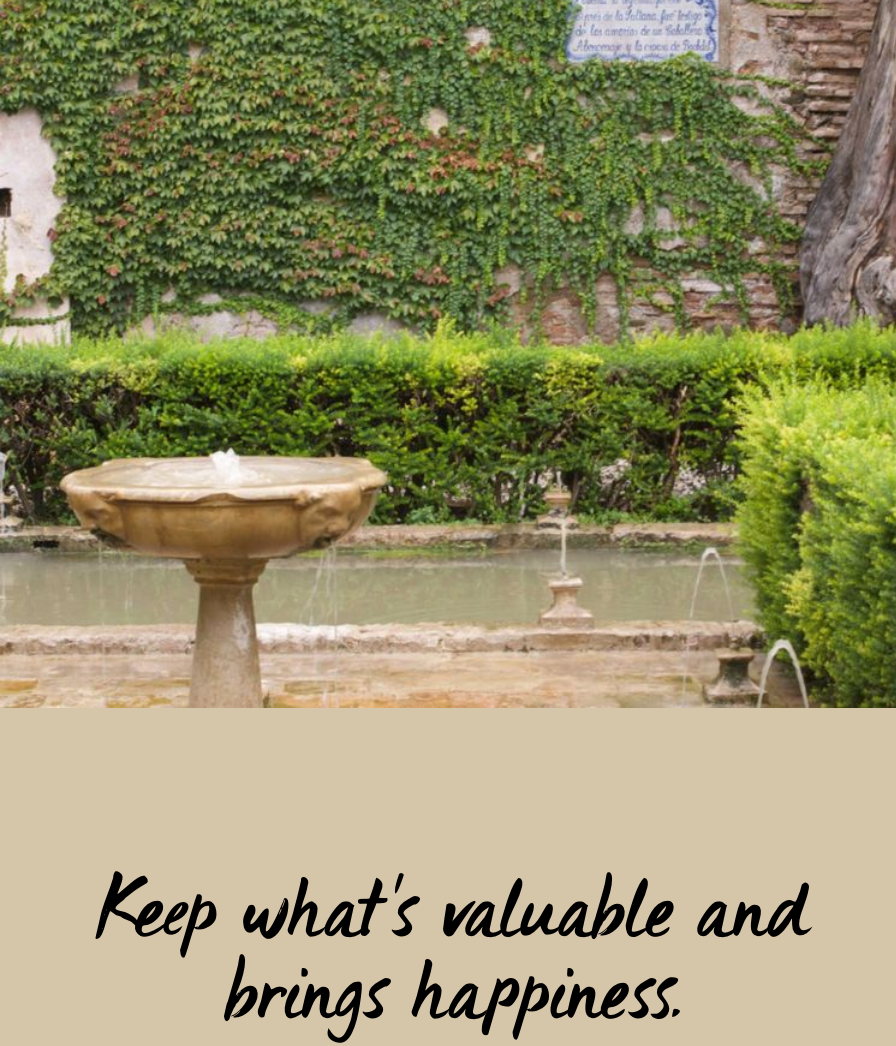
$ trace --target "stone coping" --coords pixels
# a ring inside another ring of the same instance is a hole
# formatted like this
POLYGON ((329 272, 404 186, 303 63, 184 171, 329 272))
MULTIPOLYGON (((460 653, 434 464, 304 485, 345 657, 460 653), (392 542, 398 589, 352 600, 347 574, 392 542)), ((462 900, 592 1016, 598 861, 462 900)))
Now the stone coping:
MULTIPOLYGON (((417 525, 367 526, 341 543, 340 548, 358 551, 376 551, 448 548, 461 551, 479 548, 498 550, 557 549, 559 542, 558 531, 539 529, 533 522, 515 525, 417 525)), ((736 529, 733 524, 665 523, 642 523, 607 526, 582 525, 568 532, 568 546, 573 549, 667 546, 671 548, 698 545, 728 548, 736 542, 736 529)), ((50 550, 62 553, 74 553, 96 550, 100 544, 93 534, 78 527, 49 526, 45 527, 25 527, 9 533, 0 533, 0 553, 50 550)))
MULTIPOLYGON (((740 647, 757 648, 763 639, 759 627, 750 622, 717 623, 676 621, 658 622, 599 623, 587 630, 553 629, 530 625, 493 627, 422 624, 418 625, 306 626, 283 624, 264 624, 257 626, 260 651, 272 654, 353 651, 361 653, 527 653, 541 651, 710 651, 740 647)), ((194 635, 193 626, 21 626, 0 628, 0 655, 44 656, 98 654, 183 654, 191 651, 194 635)))

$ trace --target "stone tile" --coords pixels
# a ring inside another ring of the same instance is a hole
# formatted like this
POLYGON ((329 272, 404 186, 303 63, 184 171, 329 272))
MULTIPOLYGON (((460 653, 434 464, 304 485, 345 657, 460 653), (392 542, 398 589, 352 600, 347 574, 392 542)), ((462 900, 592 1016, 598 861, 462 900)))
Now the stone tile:
MULTIPOLYGON (((626 650, 558 650, 527 653, 499 652, 450 653, 421 650, 414 652, 338 652, 264 654, 262 668, 267 707, 282 708, 703 708, 702 686, 715 678, 719 666, 713 651, 662 651, 635 648, 626 650)), ((0 659, 0 708, 174 708, 187 706, 189 659, 182 656, 146 654, 125 657, 101 654, 40 656, 8 655, 0 659)), ((795 707, 801 703, 793 681, 784 669, 776 665, 772 677, 773 707, 795 707)), ((763 662, 758 657, 752 671, 756 678, 763 662)))

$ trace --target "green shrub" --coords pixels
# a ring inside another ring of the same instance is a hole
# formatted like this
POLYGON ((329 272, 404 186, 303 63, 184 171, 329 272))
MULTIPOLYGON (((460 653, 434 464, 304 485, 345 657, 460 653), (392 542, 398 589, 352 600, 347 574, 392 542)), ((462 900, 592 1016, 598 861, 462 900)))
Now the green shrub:
POLYGON ((625 514, 664 519, 719 519, 733 512, 731 477, 738 466, 737 403, 745 388, 764 388, 782 376, 803 381, 819 374, 846 388, 868 378, 896 379, 896 334, 866 326, 845 332, 807 331, 793 338, 754 333, 655 337, 633 345, 566 348, 521 345, 504 331, 460 336, 444 325, 431 338, 364 339, 344 334, 202 345, 182 334, 151 341, 76 341, 72 348, 0 348, 0 447, 10 452, 9 473, 31 518, 45 522, 69 518, 57 484, 65 473, 112 457, 201 455, 232 446, 239 454, 365 455, 390 474, 391 485, 377 507, 377 522, 401 522, 409 519, 507 521, 535 517, 542 509, 541 484, 558 472, 575 493, 577 512, 593 519, 625 514), (688 493, 675 482, 687 474, 700 479, 688 493), (628 464, 612 481, 607 469, 621 460, 628 464))
POLYGON ((835 702, 844 706, 896 704, 896 393, 876 382, 860 390, 845 392, 822 387, 781 387, 767 396, 751 395, 743 433, 744 462, 741 486, 746 498, 739 509, 740 543, 756 583, 761 621, 773 639, 788 637, 835 702))

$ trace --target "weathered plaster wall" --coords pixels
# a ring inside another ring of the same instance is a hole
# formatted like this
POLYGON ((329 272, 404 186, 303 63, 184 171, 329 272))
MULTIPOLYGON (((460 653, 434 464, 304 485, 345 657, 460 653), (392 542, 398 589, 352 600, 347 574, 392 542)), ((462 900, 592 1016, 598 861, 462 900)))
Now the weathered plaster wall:
MULTIPOLYGON (((54 193, 55 154, 50 144, 42 135, 42 120, 34 109, 10 115, 0 113, 0 188, 12 190, 11 216, 0 219, 0 271, 3 275, 2 291, 11 292, 20 276, 30 283, 49 273, 52 262, 52 247, 49 235, 63 202, 54 193)), ((27 343, 51 342, 68 336, 68 321, 61 318, 58 323, 5 327, 0 330, 0 342, 17 340, 27 343)), ((68 311, 67 302, 53 309, 46 303, 36 302, 16 314, 23 319, 41 319, 54 316, 64 317, 68 311)))

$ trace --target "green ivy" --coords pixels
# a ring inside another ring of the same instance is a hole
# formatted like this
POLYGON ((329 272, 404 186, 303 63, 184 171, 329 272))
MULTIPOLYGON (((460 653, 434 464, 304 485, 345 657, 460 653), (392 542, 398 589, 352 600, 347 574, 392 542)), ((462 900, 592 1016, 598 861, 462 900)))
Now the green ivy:
POLYGON ((778 213, 770 186, 774 167, 809 172, 797 123, 759 96, 758 87, 690 56, 663 63, 570 63, 563 57, 574 8, 568 0, 371 0, 1 0, 0 5, 0 108, 38 107, 58 155, 58 191, 67 200, 54 231, 53 274, 37 287, 20 286, 0 307, 0 326, 30 294, 71 295, 75 330, 96 334, 120 331, 159 309, 172 288, 181 310, 211 291, 257 298, 299 314, 309 300, 332 303, 334 323, 371 308, 425 330, 447 316, 465 330, 506 318, 509 290, 499 272, 512 263, 530 277, 522 297, 537 310, 549 291, 568 286, 579 294, 589 321, 595 320, 595 281, 608 273, 618 284, 623 318, 634 302, 664 298, 684 326, 682 277, 705 275, 747 313, 746 277, 765 276, 776 286, 782 310, 790 309, 793 272, 783 245, 796 241, 799 231, 778 213), (684 243, 676 246, 656 224, 660 208, 671 211, 684 243), (448 113, 448 128, 438 136, 425 129, 422 119, 435 107, 448 113), (487 26, 492 44, 471 47, 464 31, 487 26), (116 93, 116 83, 137 74, 134 93, 116 93), (629 222, 634 211, 643 214, 642 229, 629 222))

